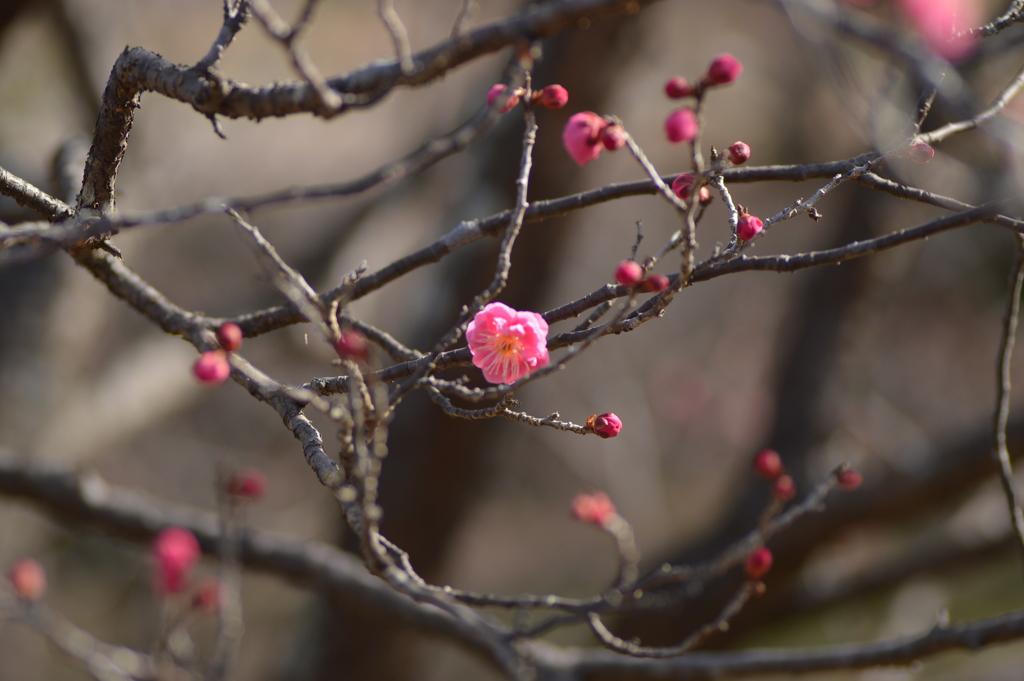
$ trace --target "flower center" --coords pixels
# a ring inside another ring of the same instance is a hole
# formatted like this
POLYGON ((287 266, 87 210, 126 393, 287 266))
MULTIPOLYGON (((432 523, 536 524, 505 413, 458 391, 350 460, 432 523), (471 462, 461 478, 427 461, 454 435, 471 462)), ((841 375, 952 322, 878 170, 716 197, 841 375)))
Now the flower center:
POLYGON ((515 356, 521 353, 523 349, 521 340, 517 335, 503 334, 498 340, 496 349, 502 356, 509 357, 515 356))

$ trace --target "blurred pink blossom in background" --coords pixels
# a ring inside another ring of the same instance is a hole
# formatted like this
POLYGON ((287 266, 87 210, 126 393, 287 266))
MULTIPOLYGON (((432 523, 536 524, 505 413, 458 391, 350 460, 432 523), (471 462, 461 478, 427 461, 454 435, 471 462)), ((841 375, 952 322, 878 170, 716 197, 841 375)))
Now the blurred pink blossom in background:
POLYGON ((965 57, 974 49, 974 37, 960 32, 981 25, 982 13, 978 0, 899 0, 900 9, 921 36, 928 47, 936 53, 949 60, 955 60, 965 57))

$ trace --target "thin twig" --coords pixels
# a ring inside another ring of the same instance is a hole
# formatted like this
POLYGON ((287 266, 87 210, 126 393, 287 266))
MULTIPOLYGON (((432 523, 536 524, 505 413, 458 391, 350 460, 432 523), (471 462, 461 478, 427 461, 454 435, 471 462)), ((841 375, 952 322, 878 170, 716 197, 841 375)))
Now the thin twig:
POLYGON ((993 454, 999 465, 1000 480, 1006 499, 1012 527, 1023 556, 1024 554, 1024 512, 1021 507, 1020 495, 1014 482, 1011 462, 1006 443, 1006 428, 1009 416, 1011 383, 1011 365, 1017 327, 1022 287, 1024 283, 1024 235, 1016 235, 1017 248, 1016 259, 1010 279, 1010 288, 997 367, 997 404, 993 419, 994 431, 994 445, 993 454))
POLYGON ((597 613, 588 613, 588 621, 593 632, 604 646, 619 653, 638 658, 660 658, 677 657, 694 649, 716 633, 722 633, 729 630, 728 622, 740 612, 746 603, 758 590, 760 582, 746 581, 715 619, 691 634, 676 646, 660 647, 641 646, 616 636, 606 627, 597 613))
POLYGON ((392 39, 402 75, 407 76, 412 74, 415 69, 407 30, 398 13, 394 8, 393 0, 378 0, 378 13, 390 34, 392 39))

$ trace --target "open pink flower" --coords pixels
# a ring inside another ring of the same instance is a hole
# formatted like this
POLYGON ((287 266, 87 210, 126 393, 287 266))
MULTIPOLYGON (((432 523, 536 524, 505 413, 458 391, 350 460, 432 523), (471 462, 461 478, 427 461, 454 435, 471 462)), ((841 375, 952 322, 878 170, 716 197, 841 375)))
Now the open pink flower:
POLYGON ((478 312, 468 326, 466 335, 474 366, 482 369, 485 380, 497 384, 510 384, 549 363, 547 340, 548 325, 540 314, 528 311, 524 312, 517 311, 501 303, 491 303, 478 312))

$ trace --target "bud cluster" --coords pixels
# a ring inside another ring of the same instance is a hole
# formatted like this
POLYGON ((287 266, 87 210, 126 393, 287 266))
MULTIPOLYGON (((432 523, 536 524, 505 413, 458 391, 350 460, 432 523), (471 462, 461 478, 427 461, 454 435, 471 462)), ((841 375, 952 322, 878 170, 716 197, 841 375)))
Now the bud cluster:
POLYGON ((240 327, 236 324, 228 322, 224 324, 216 330, 216 337, 221 349, 203 352, 193 366, 193 375, 202 383, 209 385, 219 385, 225 382, 229 376, 231 368, 228 359, 228 354, 239 350, 243 341, 243 333, 240 327))
MULTIPOLYGON (((561 85, 553 84, 532 92, 530 102, 534 105, 552 109, 563 108, 568 102, 568 91, 561 85)), ((503 97, 508 90, 508 86, 499 83, 492 86, 489 90, 487 96, 487 105, 494 108, 497 101, 503 97)), ((499 113, 506 113, 515 107, 526 94, 524 88, 518 88, 511 94, 499 110, 499 113)))

